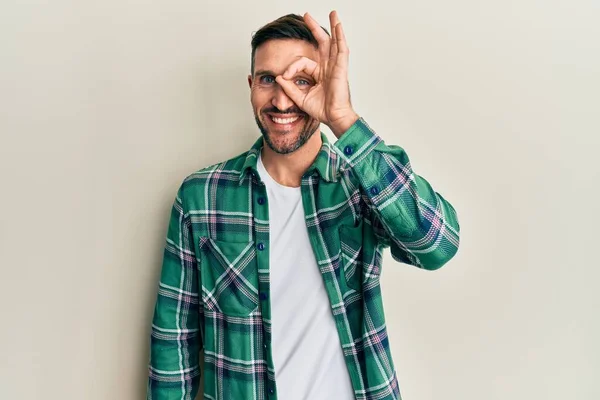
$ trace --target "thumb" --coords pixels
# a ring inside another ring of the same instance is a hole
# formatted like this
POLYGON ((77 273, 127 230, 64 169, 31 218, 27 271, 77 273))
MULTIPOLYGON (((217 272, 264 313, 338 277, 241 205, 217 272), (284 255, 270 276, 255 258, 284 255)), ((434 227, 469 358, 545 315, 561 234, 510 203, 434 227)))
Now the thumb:
POLYGON ((277 83, 281 86, 286 94, 297 106, 301 108, 304 100, 305 95, 296 85, 293 81, 284 79, 281 75, 275 78, 277 83))

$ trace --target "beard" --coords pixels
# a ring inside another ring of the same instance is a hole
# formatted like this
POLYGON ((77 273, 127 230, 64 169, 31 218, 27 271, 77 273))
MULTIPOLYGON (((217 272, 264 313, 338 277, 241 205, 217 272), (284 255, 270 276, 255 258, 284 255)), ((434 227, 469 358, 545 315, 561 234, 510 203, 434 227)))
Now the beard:
POLYGON ((256 112, 254 112, 256 122, 267 145, 275 152, 279 154, 289 154, 295 151, 304 145, 309 140, 319 127, 319 121, 309 116, 301 111, 297 108, 293 107, 285 111, 281 111, 275 108, 271 107, 261 111, 262 118, 270 118, 267 113, 276 114, 282 118, 285 118, 285 114, 295 114, 300 116, 304 121, 300 127, 300 131, 295 139, 291 138, 295 135, 294 131, 284 134, 291 139, 279 144, 274 142, 273 137, 275 133, 270 132, 266 125, 256 112))

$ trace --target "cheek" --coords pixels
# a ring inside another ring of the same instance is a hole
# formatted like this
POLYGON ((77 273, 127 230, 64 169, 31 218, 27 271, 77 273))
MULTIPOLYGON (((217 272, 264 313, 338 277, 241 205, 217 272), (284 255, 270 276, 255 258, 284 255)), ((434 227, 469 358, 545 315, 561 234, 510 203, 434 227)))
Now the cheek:
POLYGON ((258 90, 253 90, 251 94, 251 103, 253 108, 258 112, 265 106, 268 100, 268 96, 264 96, 266 95, 258 90))
POLYGON ((250 100, 254 108, 259 110, 268 104, 271 97, 270 91, 263 88, 257 87, 259 86, 254 86, 250 92, 250 100))

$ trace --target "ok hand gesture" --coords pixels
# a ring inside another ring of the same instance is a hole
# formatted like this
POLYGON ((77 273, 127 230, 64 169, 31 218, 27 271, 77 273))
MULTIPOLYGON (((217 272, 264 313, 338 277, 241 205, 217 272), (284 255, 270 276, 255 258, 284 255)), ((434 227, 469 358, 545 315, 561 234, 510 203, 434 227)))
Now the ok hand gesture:
POLYGON ((348 80, 348 65, 349 51, 342 26, 335 10, 329 14, 332 36, 330 37, 308 13, 304 14, 304 19, 318 43, 319 59, 318 61, 303 57, 292 63, 282 75, 276 77, 277 82, 295 104, 312 117, 327 125, 338 138, 359 118, 353 109, 351 104, 348 80), (304 72, 313 78, 316 83, 307 91, 300 90, 293 81, 294 76, 300 71, 304 72))

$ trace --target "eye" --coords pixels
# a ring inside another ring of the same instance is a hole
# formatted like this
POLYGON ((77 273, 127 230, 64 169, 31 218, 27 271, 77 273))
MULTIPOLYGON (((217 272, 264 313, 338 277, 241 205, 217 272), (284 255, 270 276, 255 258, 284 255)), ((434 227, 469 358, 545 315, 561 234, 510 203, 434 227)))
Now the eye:
POLYGON ((308 80, 301 78, 300 78, 296 80, 296 83, 299 85, 303 86, 310 85, 310 82, 308 80))
POLYGON ((265 84, 271 84, 275 82, 275 78, 271 75, 264 75, 260 77, 260 83, 265 84))

